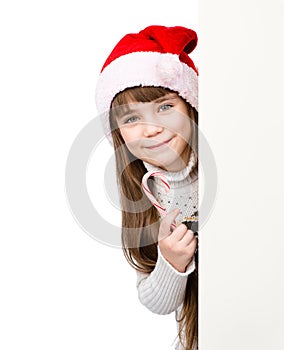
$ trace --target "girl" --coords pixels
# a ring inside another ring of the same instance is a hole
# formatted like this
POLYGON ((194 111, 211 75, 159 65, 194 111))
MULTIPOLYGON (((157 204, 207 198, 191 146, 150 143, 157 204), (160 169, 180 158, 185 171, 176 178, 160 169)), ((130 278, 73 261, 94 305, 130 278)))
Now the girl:
POLYGON ((178 324, 178 335, 179 341, 175 349, 197 350, 198 320, 197 314, 198 306, 197 239, 189 223, 197 219, 198 207, 198 180, 197 133, 198 116, 197 109, 197 69, 188 55, 197 45, 197 34, 192 30, 182 27, 149 26, 138 33, 125 35, 117 44, 107 59, 103 67, 97 84, 96 95, 97 108, 102 117, 104 129, 115 150, 118 186, 120 190, 122 213, 122 244, 125 257, 130 264, 137 272, 137 285, 139 300, 151 311, 160 314, 167 314, 175 311, 178 324), (147 177, 152 177, 147 183, 147 177), (165 185, 168 191, 163 190, 165 185))

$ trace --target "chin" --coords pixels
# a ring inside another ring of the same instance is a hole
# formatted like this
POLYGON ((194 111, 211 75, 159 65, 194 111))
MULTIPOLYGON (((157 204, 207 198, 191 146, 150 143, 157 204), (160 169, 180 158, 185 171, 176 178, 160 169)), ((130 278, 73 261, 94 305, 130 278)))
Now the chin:
POLYGON ((146 161, 148 163, 167 171, 178 171, 185 167, 187 165, 182 163, 184 162, 178 162, 177 159, 171 160, 167 158, 166 160, 159 160, 153 161, 149 159, 144 161, 146 161))

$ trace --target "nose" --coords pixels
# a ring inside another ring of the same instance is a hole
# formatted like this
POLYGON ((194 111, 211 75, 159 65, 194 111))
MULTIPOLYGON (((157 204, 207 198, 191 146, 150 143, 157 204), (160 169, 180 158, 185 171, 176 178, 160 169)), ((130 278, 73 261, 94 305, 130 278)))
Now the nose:
POLYGON ((149 137, 154 136, 162 132, 163 131, 163 127, 161 125, 151 124, 148 123, 144 125, 144 135, 145 137, 149 137))

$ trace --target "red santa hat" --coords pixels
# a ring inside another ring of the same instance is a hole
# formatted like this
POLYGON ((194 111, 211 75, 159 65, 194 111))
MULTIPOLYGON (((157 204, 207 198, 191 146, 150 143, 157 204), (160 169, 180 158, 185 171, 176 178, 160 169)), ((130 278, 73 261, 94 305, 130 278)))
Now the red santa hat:
POLYGON ((170 27, 160 26, 150 26, 137 33, 127 34, 119 41, 110 54, 103 66, 98 81, 96 91, 96 99, 97 109, 103 120, 103 126, 106 134, 110 139, 109 111, 112 101, 116 94, 128 88, 138 86, 155 86, 168 88, 176 92, 194 107, 198 110, 198 72, 192 60, 188 55, 193 51, 197 44, 197 35, 195 31, 181 26, 170 27))

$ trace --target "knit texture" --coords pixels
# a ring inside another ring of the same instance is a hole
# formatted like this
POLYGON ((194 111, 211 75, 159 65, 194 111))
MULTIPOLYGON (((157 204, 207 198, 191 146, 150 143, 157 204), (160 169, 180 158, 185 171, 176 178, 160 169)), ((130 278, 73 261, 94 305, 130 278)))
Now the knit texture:
POLYGON ((138 292, 138 296, 141 303, 154 313, 163 315, 168 314, 176 310, 182 303, 184 296, 188 275, 194 271, 195 267, 194 258, 184 273, 177 271, 162 255, 158 247, 158 259, 155 268, 151 274, 145 274, 138 272, 137 284, 138 292))

